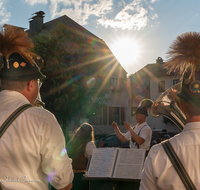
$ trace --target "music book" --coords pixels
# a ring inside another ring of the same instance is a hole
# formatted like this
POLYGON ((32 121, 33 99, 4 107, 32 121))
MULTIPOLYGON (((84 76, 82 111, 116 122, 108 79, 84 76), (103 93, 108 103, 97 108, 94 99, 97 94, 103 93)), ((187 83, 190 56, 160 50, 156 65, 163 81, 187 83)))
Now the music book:
POLYGON ((143 167, 145 156, 146 150, 142 149, 136 149, 114 148, 96 148, 98 149, 94 149, 87 173, 87 177, 90 178, 103 178, 124 179, 141 179, 141 175, 143 167))

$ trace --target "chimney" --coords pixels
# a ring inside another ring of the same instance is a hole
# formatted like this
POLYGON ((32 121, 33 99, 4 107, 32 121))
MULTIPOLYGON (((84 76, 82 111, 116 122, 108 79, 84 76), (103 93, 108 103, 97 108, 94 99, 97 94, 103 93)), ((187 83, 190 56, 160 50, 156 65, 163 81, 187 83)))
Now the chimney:
POLYGON ((31 15, 36 14, 36 15, 31 18, 29 18, 33 20, 29 21, 30 25, 29 29, 35 32, 37 32, 42 29, 43 25, 43 18, 44 16, 42 15, 46 14, 42 11, 41 11, 34 13, 31 15))
POLYGON ((163 59, 160 57, 159 56, 156 60, 156 63, 159 64, 163 64, 163 59))

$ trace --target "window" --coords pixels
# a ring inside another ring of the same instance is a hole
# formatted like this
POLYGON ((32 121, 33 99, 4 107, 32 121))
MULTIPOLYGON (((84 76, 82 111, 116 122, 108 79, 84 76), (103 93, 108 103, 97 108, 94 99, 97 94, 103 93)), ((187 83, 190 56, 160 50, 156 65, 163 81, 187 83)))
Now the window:
POLYGON ((117 124, 119 124, 119 115, 120 117, 119 112, 119 107, 109 107, 109 124, 111 125, 114 120, 117 124))
POLYGON ((180 81, 180 79, 174 79, 173 81, 173 85, 178 84, 180 81))
POLYGON ((118 89, 117 84, 117 78, 111 78, 111 90, 115 90, 118 89))
POLYGON ((158 91, 160 92, 164 92, 165 90, 165 81, 159 81, 158 86, 158 91))

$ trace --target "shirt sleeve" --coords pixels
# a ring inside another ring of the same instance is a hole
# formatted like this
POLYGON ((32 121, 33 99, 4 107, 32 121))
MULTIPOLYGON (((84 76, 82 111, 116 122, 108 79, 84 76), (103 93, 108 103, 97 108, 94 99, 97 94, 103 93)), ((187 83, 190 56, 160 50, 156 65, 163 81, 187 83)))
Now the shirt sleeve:
POLYGON ((127 142, 130 138, 131 140, 131 134, 129 130, 128 132, 124 134, 124 136, 127 140, 127 142))
POLYGON ((152 132, 150 128, 150 127, 145 126, 140 132, 140 135, 139 136, 145 140, 149 137, 152 132))
POLYGON ((140 183, 140 187, 139 190, 150 190, 150 189, 154 190, 158 190, 158 188, 156 184, 156 178, 153 172, 152 161, 151 157, 150 156, 151 152, 150 150, 149 154, 146 159, 144 165, 144 169, 143 169, 140 183))
POLYGON ((91 155, 92 155, 93 151, 96 147, 94 143, 92 142, 88 142, 86 146, 85 155, 88 159, 91 155))
POLYGON ((65 148, 65 139, 62 130, 54 116, 50 114, 50 115, 44 125, 40 127, 39 135, 40 139, 41 148, 40 152, 41 156, 41 164, 43 172, 47 175, 47 179, 54 188, 59 189, 63 188, 72 183, 74 175, 73 173, 72 166, 72 160, 68 157, 67 152, 65 148))

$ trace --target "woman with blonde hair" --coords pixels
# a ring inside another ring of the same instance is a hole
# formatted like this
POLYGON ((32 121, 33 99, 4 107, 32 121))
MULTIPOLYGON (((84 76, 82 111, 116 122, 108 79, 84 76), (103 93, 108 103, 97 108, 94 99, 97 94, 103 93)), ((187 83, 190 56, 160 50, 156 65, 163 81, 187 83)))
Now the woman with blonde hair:
POLYGON ((74 172, 74 178, 72 190, 76 190, 75 189, 79 190, 83 189, 85 190, 89 189, 89 185, 88 181, 85 180, 84 182, 82 179, 83 175, 85 172, 87 165, 89 157, 92 155, 93 149, 97 148, 96 147, 94 143, 94 130, 92 126, 88 123, 83 123, 76 131, 72 138, 70 140, 67 144, 67 152, 70 158, 73 160, 72 163, 73 168, 74 172))

